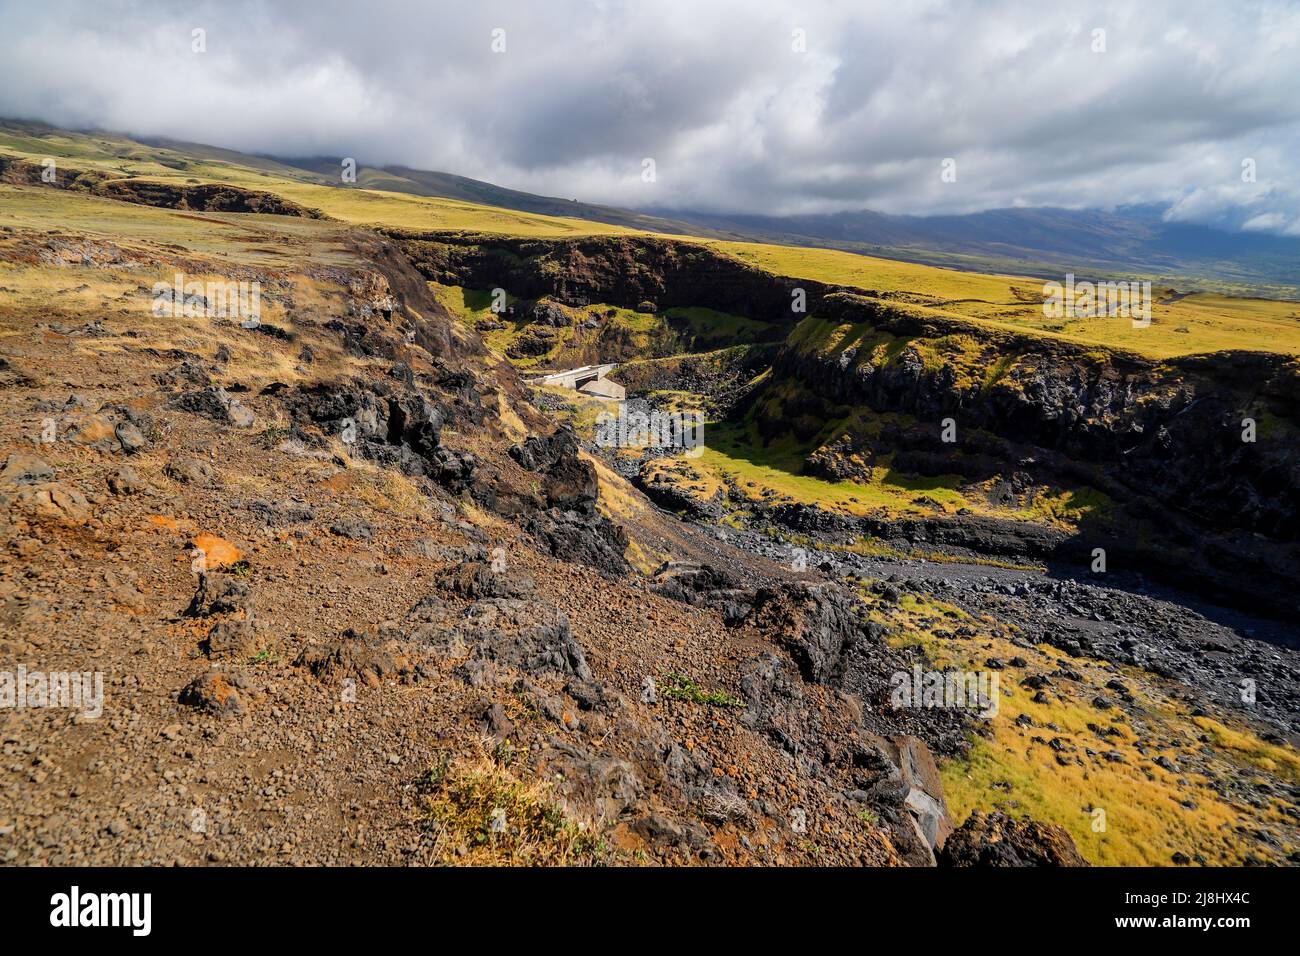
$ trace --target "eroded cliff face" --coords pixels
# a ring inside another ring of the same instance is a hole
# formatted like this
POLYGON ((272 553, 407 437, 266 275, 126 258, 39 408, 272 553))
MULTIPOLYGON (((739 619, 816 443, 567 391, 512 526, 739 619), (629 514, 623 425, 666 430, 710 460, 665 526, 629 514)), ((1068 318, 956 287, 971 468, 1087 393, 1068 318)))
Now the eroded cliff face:
MULTIPOLYGON (((284 863, 668 862, 885 864, 1078 862, 1068 835, 1051 827, 984 817, 957 829, 933 755, 956 760, 981 726, 967 709, 895 703, 893 677, 929 663, 922 646, 887 639, 905 632, 975 656, 961 665, 1001 670, 1019 713, 1002 760, 1034 751, 1053 776, 1075 766, 1095 781, 1120 759, 1146 780, 1162 773, 1178 820, 1195 813, 1190 797, 1245 814, 1224 848, 1214 815, 1175 840, 1182 858, 1282 862, 1295 846, 1290 784, 1225 746, 1212 747, 1190 718, 1173 730, 1164 713, 1222 712, 1244 674, 1257 681, 1267 725, 1293 731, 1295 658, 1228 639, 1199 619, 1130 595, 1069 581, 982 577, 990 569, 907 561, 864 567, 825 551, 800 570, 752 543, 762 532, 686 524, 648 507, 530 400, 516 373, 443 308, 426 277, 605 302, 702 305, 771 321, 782 339, 725 355, 673 357, 642 371, 642 388, 750 389, 734 412, 776 432, 860 410, 843 441, 873 444, 908 471, 1074 469, 1108 476, 1141 425, 1202 414, 1178 377, 1134 362, 1000 340, 970 326, 905 326, 899 304, 844 299, 807 283, 810 317, 781 319, 790 287, 699 247, 618 239, 550 243, 429 241, 421 275, 392 240, 333 227, 318 240, 348 251, 349 265, 243 266, 283 311, 253 328, 216 318, 185 322, 54 293, 81 283, 105 283, 126 304, 149 289, 140 272, 111 276, 122 260, 176 272, 168 251, 29 229, 0 236, 0 260, 39 271, 50 292, 35 309, 0 303, 10 334, 0 357, 0 516, 13 557, 0 578, 0 629, 15 660, 94 651, 97 666, 114 675, 105 722, 50 722, 44 714, 18 713, 10 734, 44 775, 14 789, 15 849, 20 863, 265 862, 276 846, 284 863), (195 842, 188 800, 157 802, 166 783, 200 790, 220 829, 195 842), (89 776, 71 798, 58 775, 70 752, 121 772, 89 776), (1115 678, 1114 663, 1184 682, 1148 707, 1150 685, 1115 678), (937 439, 934 418, 953 408, 960 448, 937 439), (510 816, 501 840, 483 840, 483 821, 502 806, 510 816), (500 799, 545 782, 545 807, 500 799), (1085 714, 1086 730, 1057 731, 1060 713, 1085 714), (522 821, 540 815, 552 828, 525 832, 522 821), (58 440, 34 437, 49 417, 58 440)), ((951 513, 923 528, 883 515, 878 528, 976 550, 1055 555, 1067 531, 951 513)), ((828 511, 773 507, 771 521, 819 529, 828 511)), ((176 249, 188 273, 232 268, 200 248, 176 249)), ((1247 395, 1259 367, 1250 367, 1210 385, 1247 395)), ((1265 404, 1288 409, 1292 394, 1278 385, 1265 404)), ((1141 472, 1114 492, 1139 501, 1141 472)), ((1210 525, 1182 516, 1189 542, 1210 525)), ((1000 796, 1021 806, 1035 783, 1000 796)), ((834 478, 837 457, 808 460, 834 478)))
POLYGON ((533 299, 547 296, 571 306, 603 303, 629 308, 648 302, 659 309, 697 306, 765 321, 794 323, 801 315, 792 309, 794 289, 803 289, 809 313, 832 288, 821 283, 776 276, 719 253, 702 244, 647 237, 580 237, 558 240, 458 234, 389 231, 419 270, 433 281, 479 289, 501 286, 517 297, 533 299))
POLYGON ((1300 530, 1300 464, 1294 444, 1300 407, 1300 362, 1269 353, 1228 352, 1157 362, 1133 356, 934 318, 847 293, 827 297, 816 316, 825 325, 853 326, 859 337, 847 347, 825 350, 793 339, 775 356, 773 383, 788 377, 802 382, 817 399, 835 405, 864 405, 878 411, 905 412, 918 418, 918 430, 952 416, 958 429, 974 429, 1075 460, 1083 471, 1112 476, 1139 495, 1151 495, 1220 528, 1241 528, 1282 540, 1294 540, 1300 530), (1248 420, 1255 422, 1254 441, 1249 440, 1248 420))
POLYGON ((307 208, 270 192, 247 189, 227 184, 207 183, 185 185, 119 177, 104 171, 79 169, 60 166, 52 170, 53 178, 48 180, 45 168, 37 164, 0 154, 0 182, 16 185, 45 185, 141 205, 192 211, 256 213, 320 219, 323 215, 317 210, 307 208))
MULTIPOLYGON (((113 678, 102 721, 50 721, 29 709, 15 714, 5 733, 48 767, 71 752, 121 773, 89 776, 71 797, 52 774, 3 791, 5 818, 41 820, 17 829, 10 858, 23 862, 265 862, 273 845, 284 863, 617 862, 932 865, 953 825, 925 738, 960 743, 961 714, 864 718, 845 682, 903 668, 847 591, 717 547, 694 530, 627 501, 628 521, 690 557, 705 553, 720 569, 696 583, 630 572, 626 532, 599 508, 606 479, 576 438, 527 401, 516 374, 450 318, 393 245, 361 230, 328 235, 348 264, 257 274, 269 290, 321 297, 252 327, 213 316, 181 322, 143 307, 106 314, 97 302, 75 312, 52 295, 43 311, 0 305, 7 336, 0 371, 0 539, 13 544, 0 568, 0 641, 16 660, 86 653, 113 678), (203 773, 204 805, 223 826, 195 843, 188 803, 158 804, 160 739, 191 754, 167 778, 188 787, 203 773), (268 825, 245 801, 252 781, 266 799, 299 808, 268 825), (509 811, 508 839, 482 841, 483 812, 509 811), (331 815, 354 802, 359 809, 344 841, 331 815), (275 765, 244 772, 243 756, 281 753, 275 765), (233 761, 229 734, 255 742, 233 761), (442 821, 445 840, 425 840, 429 820, 442 821), (536 793, 535 810, 500 795, 536 793), (53 382, 93 382, 70 396, 53 382)), ((0 235, 0 260, 41 270, 50 289, 107 272, 93 260, 54 261, 64 237, 33 233, 0 235)), ((123 292, 149 289, 132 273, 123 292)))
POLYGON ((829 345, 815 334, 794 335, 776 355, 766 391, 785 390, 779 403, 756 396, 753 413, 761 434, 778 435, 795 420, 833 420, 850 407, 913 417, 906 425, 893 420, 875 431, 849 428, 839 440, 858 457, 891 456, 892 466, 919 475, 957 474, 972 480, 1001 473, 1020 483, 1078 482, 1106 493, 1120 508, 1117 513, 1036 554, 1080 559, 1094 547, 1105 547, 1141 570, 1162 570, 1231 600, 1250 596, 1286 613, 1295 610, 1287 593, 1295 579, 1300 518, 1300 430, 1300 367, 1288 357, 1263 353, 1220 353, 1161 362, 936 318, 849 294, 827 296, 814 320, 825 330, 851 327, 856 339, 829 345))
POLYGON ((974 517, 937 518, 936 535, 996 551, 1082 560, 1099 546, 1134 570, 1161 571, 1229 600, 1262 601, 1276 611, 1291 612, 1300 526, 1300 367, 1290 358, 1273 354, 1234 352, 1159 361, 950 318, 891 299, 768 274, 697 243, 638 237, 591 237, 557 240, 395 233, 400 245, 427 279, 476 288, 501 287, 521 298, 548 297, 567 304, 701 306, 789 327, 784 345, 763 353, 772 371, 733 414, 751 417, 760 436, 812 438, 823 426, 856 410, 887 417, 864 429, 859 415, 832 444, 809 455, 808 471, 832 479, 854 476, 840 469, 836 448, 867 459, 888 457, 894 468, 921 476, 958 475, 973 481, 1002 475, 1012 487, 1070 483, 1097 489, 1115 501, 1117 511, 1071 534, 1041 534, 1005 521, 987 534, 968 527, 974 517), (806 315, 791 310, 796 288, 806 295, 806 315))

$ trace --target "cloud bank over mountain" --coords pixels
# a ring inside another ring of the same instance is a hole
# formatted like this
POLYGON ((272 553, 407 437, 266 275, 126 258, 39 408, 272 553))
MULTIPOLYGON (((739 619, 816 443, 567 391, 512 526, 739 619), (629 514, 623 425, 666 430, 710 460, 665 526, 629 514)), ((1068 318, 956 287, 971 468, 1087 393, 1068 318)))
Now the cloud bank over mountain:
POLYGON ((541 3, 320 2, 307 6, 250 2, 172 4, 162 8, 108 0, 0 6, 0 115, 194 141, 285 156, 326 155, 455 172, 519 189, 632 207, 775 215, 874 209, 892 213, 960 213, 1022 205, 1084 207, 1161 203, 1169 219, 1300 236, 1300 8, 1290 2, 992 3, 903 3, 661 0, 655 3, 563 0, 541 3), (654 181, 644 178, 645 159, 654 159, 654 181))

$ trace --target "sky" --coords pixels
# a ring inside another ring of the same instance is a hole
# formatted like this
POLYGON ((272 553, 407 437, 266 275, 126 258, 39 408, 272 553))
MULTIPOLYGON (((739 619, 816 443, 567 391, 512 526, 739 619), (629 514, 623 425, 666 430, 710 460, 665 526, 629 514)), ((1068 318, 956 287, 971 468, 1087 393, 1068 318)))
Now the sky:
POLYGON ((1158 202, 1169 219, 1300 236, 1300 0, 1134 0, 1130 2, 899 0, 641 0, 479 0, 156 3, 0 0, 0 116, 186 140, 280 156, 329 156, 451 172, 527 191, 635 208, 774 215, 871 210, 922 215, 1022 206, 1096 208, 1158 202))

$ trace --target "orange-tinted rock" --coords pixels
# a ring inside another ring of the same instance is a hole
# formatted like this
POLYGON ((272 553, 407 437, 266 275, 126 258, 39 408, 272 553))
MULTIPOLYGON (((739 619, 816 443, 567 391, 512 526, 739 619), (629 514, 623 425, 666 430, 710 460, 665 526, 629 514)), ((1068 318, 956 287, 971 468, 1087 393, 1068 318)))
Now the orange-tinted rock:
POLYGON ((242 552, 227 540, 209 532, 204 532, 195 536, 191 542, 191 547, 203 552, 203 570, 215 570, 235 564, 243 558, 242 552))
POLYGON ((178 699, 180 703, 223 716, 237 716, 245 713, 246 707, 236 687, 237 679, 220 671, 212 670, 195 679, 182 690, 178 699))
POLYGON ((160 528, 180 533, 182 529, 179 519, 167 516, 159 515, 150 515, 146 517, 149 522, 160 528))
POLYGON ((105 416, 97 414, 89 414, 82 417, 78 417, 73 420, 65 436, 67 441, 77 444, 107 450, 116 450, 121 446, 113 422, 105 416))

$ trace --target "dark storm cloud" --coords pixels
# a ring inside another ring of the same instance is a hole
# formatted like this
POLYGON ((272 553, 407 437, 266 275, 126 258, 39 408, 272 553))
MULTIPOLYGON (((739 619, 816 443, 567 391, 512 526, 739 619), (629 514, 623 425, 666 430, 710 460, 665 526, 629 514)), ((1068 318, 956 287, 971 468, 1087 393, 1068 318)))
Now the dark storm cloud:
POLYGON ((283 155, 327 154, 457 172, 518 188, 609 203, 773 214, 871 208, 894 212, 962 212, 1012 205, 1108 206, 1135 202, 1167 202, 1174 217, 1300 235, 1300 7, 1284 0, 1227 4, 1201 0, 1131 3, 810 2, 709 0, 411 3, 387 2, 139 4, 90 0, 85 3, 0 5, 0 115, 172 137, 283 155), (207 53, 191 52, 191 30, 206 30, 207 53), (957 182, 941 181, 940 163, 956 159, 957 182), (1254 159, 1258 182, 1242 182, 1241 162, 1254 159), (655 159, 657 180, 642 181, 642 160, 655 159), (505 30, 505 52, 492 52, 493 30, 505 30))

